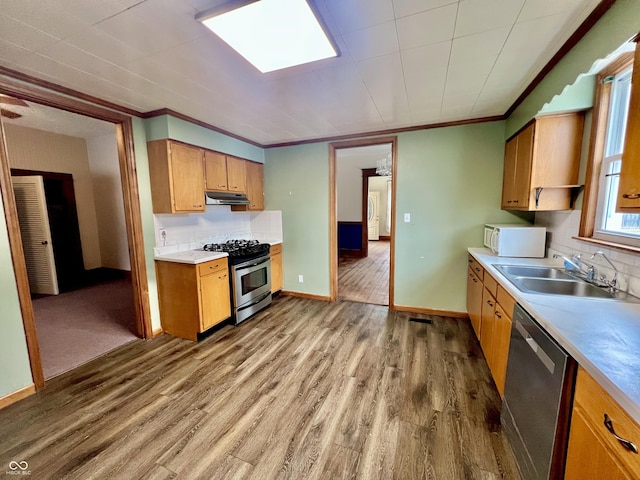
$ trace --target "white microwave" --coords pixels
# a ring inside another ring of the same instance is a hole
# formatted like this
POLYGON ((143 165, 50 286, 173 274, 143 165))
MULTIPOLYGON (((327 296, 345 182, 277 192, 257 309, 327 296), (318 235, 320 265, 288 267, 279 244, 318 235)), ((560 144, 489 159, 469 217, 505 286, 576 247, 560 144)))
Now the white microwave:
POLYGON ((492 224, 486 224, 484 230, 484 246, 490 249, 495 254, 502 257, 522 257, 541 258, 545 256, 546 227, 535 227, 524 225, 492 224))

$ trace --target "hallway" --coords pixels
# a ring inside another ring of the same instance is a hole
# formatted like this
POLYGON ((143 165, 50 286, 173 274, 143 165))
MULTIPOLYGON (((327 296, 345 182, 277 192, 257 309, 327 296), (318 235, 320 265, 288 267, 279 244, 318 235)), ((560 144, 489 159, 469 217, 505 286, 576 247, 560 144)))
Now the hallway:
POLYGON ((338 299, 381 305, 389 305, 390 245, 389 241, 368 241, 368 257, 363 258, 343 256, 339 257, 338 276, 338 299))

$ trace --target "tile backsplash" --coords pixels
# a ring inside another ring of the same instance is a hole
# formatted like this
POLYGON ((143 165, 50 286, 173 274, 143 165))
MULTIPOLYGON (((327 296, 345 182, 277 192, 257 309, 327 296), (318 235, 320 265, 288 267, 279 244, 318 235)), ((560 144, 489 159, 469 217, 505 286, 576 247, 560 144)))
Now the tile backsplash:
POLYGON ((535 225, 546 227, 548 232, 548 256, 551 257, 554 253, 569 254, 580 254, 582 259, 597 267, 599 274, 605 274, 610 280, 615 272, 600 255, 591 260, 592 255, 598 251, 603 251, 619 271, 618 279, 619 288, 636 296, 640 296, 640 255, 577 240, 571 238, 578 235, 581 210, 563 212, 536 212, 535 225))
POLYGON ((232 212, 229 206, 206 206, 206 213, 190 214, 158 214, 154 215, 156 254, 166 253, 197 248, 206 243, 219 243, 231 239, 257 239, 263 242, 282 242, 282 217, 280 211, 232 212))

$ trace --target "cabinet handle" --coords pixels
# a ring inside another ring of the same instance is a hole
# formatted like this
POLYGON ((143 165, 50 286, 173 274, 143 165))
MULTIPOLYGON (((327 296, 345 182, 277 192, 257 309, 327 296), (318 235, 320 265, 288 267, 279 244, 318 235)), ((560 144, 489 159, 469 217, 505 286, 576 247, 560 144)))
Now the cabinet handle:
POLYGON ((477 283, 477 279, 476 279, 473 277, 471 277, 473 282, 476 283, 477 283))
POLYGON ((626 194, 626 193, 622 195, 623 198, 628 199, 636 199, 640 198, 640 194, 636 193, 632 194, 626 194))
POLYGON ((502 319, 502 315, 497 311, 493 312, 495 313, 495 316, 501 319, 502 319))
POLYGON ((488 299, 487 304, 492 307, 495 305, 489 300, 488 299))
POLYGON ((193 207, 196 208, 201 208, 202 206, 202 204, 194 204, 193 207))
POLYGON ((217 278, 222 279, 223 279, 227 277, 226 273, 225 275, 220 276, 217 278))
POLYGON ((605 412, 604 417, 604 424, 607 429, 618 441, 621 444, 628 450, 634 453, 638 454, 638 449, 634 443, 619 436, 615 432, 611 418, 605 412))
POLYGON ((226 185, 223 185, 219 184, 218 187, 221 187, 226 188, 226 185))

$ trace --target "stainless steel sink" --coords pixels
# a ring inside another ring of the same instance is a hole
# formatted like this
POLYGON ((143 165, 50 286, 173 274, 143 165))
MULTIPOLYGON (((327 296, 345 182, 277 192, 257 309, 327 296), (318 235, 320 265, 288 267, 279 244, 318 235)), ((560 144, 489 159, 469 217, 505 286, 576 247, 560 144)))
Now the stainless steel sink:
POLYGON ((607 299, 638 303, 640 299, 624 292, 617 291, 613 292, 608 289, 599 287, 584 280, 570 275, 560 268, 539 266, 501 265, 494 266, 515 286, 521 291, 527 293, 561 295, 607 299))
POLYGON ((504 265, 495 265, 496 268, 507 276, 515 276, 535 278, 564 279, 571 280, 575 278, 567 274, 563 269, 551 267, 537 266, 504 265))

